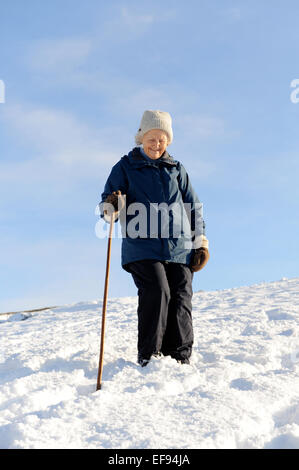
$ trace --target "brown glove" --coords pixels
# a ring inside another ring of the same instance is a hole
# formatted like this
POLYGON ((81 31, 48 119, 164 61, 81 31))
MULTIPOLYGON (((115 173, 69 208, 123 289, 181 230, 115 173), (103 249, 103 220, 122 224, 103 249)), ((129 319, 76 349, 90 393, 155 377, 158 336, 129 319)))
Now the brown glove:
POLYGON ((197 272, 201 270, 207 263, 210 257, 208 249, 202 247, 194 250, 190 265, 190 268, 192 272, 197 272))
POLYGON ((112 216, 112 214, 116 215, 116 213, 120 212, 123 208, 125 204, 125 200, 124 195, 122 195, 120 190, 116 190, 118 191, 114 191, 109 195, 104 202, 104 207, 103 211, 105 215, 112 216))

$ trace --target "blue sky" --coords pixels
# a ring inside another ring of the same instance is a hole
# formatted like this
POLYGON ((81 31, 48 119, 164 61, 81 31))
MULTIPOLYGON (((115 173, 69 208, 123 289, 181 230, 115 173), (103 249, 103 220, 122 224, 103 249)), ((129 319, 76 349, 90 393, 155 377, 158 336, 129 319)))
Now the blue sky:
MULTIPOLYGON (((298 1, 215 1, 187 0, 144 1, 54 0, 45 3, 38 0, 2 0, 1 4, 0 35, 0 78, 5 84, 5 103, 0 103, 0 312, 98 299, 103 297, 107 242, 95 236, 96 217, 94 212, 112 165, 134 146, 134 138, 144 109, 161 109, 171 113, 173 120, 174 140, 168 152, 182 162, 203 205, 211 256, 207 268, 194 276, 193 291, 222 289, 298 276, 298 204, 299 104, 291 100, 291 81, 299 78, 298 55, 299 50, 298 1)), ((113 239, 109 291, 111 297, 137 295, 133 280, 120 266, 120 239, 113 239)))

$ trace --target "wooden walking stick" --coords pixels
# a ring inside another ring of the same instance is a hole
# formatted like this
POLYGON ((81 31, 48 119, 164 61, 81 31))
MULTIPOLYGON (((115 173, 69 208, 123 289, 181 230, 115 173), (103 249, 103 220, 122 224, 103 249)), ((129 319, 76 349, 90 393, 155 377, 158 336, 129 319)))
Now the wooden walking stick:
POLYGON ((107 255, 106 268, 106 273, 105 280, 104 293, 102 311, 102 317, 101 338, 101 342, 99 362, 98 372, 97 385, 96 391, 101 390, 101 385, 103 366, 104 345, 105 327, 106 313, 107 297, 108 293, 109 273, 110 265, 111 243, 112 235, 115 215, 112 213, 111 217, 109 234, 108 243, 107 255))

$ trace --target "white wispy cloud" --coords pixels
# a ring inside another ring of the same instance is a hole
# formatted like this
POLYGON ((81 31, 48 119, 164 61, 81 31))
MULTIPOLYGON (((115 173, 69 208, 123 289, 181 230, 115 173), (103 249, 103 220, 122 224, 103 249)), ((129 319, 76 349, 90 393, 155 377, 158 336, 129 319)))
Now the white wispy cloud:
POLYGON ((156 19, 155 15, 151 14, 146 14, 138 13, 134 12, 126 6, 121 8, 121 12, 120 19, 124 24, 134 28, 135 26, 139 24, 144 25, 148 25, 152 24, 155 20, 156 19))
POLYGON ((66 234, 54 237, 47 233, 47 227, 45 227, 43 235, 40 239, 23 239, 20 233, 18 238, 13 236, 5 237, 1 233, 1 244, 5 245, 5 249, 1 253, 0 266, 4 271, 8 265, 10 273, 14 273, 14 290, 8 295, 3 289, 0 296, 0 312, 18 309, 25 309, 56 305, 77 300, 80 292, 85 292, 86 297, 95 298, 99 296, 99 288, 104 282, 104 272, 99 267, 104 264, 106 254, 104 249, 105 243, 98 240, 92 232, 92 226, 87 228, 85 233, 86 238, 81 239, 76 235, 66 234), (31 280, 30 285, 24 287, 21 273, 26 273, 27 280, 31 280), (90 229, 90 238, 86 233, 90 229))
POLYGON ((193 113, 188 114, 180 114, 177 118, 176 123, 180 130, 183 134, 189 136, 190 134, 202 139, 214 137, 224 135, 225 131, 225 123, 223 119, 211 116, 201 115, 193 113))
POLYGON ((17 104, 19 105, 7 105, 2 116, 6 125, 10 130, 10 134, 14 135, 18 141, 22 140, 27 151, 27 157, 18 162, 3 158, 0 167, 0 180, 17 180, 22 178, 26 175, 31 181, 52 179, 53 175, 58 181, 61 174, 66 171, 73 179, 79 178, 90 177, 112 166, 119 158, 118 150, 113 151, 105 134, 106 130, 98 130, 81 121, 71 113, 59 110, 17 104))
POLYGON ((242 17, 241 9, 238 7, 230 7, 232 8, 228 8, 226 12, 227 17, 232 21, 239 21, 242 17))
POLYGON ((68 38, 62 38, 40 39, 30 43, 30 46, 26 50, 24 60, 34 69, 40 71, 49 72, 54 70, 56 72, 69 70, 70 71, 84 64, 91 52, 92 48, 92 42, 90 38, 70 37, 68 38))
POLYGON ((141 5, 140 6, 127 3, 127 5, 119 6, 115 7, 114 12, 113 19, 107 20, 103 25, 101 33, 102 37, 108 37, 113 41, 120 42, 134 39, 146 33, 157 24, 170 22, 177 17, 175 8, 165 9, 160 6, 154 6, 152 3, 147 6, 141 5))
POLYGON ((105 18, 99 17, 98 28, 94 28, 83 36, 57 37, 32 40, 25 45, 25 51, 22 60, 25 66, 34 72, 34 77, 43 87, 75 87, 87 91, 112 95, 117 90, 124 93, 134 85, 131 80, 117 70, 118 65, 113 65, 115 60, 124 48, 124 44, 142 37, 152 29, 157 24, 170 22, 177 16, 174 9, 165 10, 158 7, 140 8, 135 5, 126 5, 112 7, 112 13, 105 18))

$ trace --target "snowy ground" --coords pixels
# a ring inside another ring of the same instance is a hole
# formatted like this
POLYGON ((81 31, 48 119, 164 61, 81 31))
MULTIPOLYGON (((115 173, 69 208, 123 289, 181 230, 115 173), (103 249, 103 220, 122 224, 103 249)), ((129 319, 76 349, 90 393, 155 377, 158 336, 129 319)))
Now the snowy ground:
POLYGON ((1 344, 0 367, 0 448, 24 449, 99 448, 114 449, 287 448, 299 448, 299 312, 299 278, 219 291, 195 293, 193 299, 195 342, 191 365, 181 365, 169 358, 156 358, 145 369, 136 365, 137 297, 108 299, 102 391, 95 392, 100 342, 101 312, 102 301, 82 302, 46 311, 0 317, 1 344))

